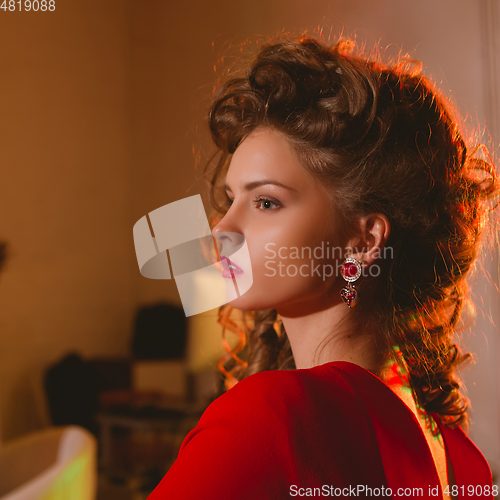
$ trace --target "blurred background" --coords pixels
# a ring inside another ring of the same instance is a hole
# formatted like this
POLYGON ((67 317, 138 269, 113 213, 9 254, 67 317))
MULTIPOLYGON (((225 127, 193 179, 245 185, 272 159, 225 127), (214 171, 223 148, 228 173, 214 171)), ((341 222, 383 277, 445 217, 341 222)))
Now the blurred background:
MULTIPOLYGON (((396 0, 308 0, 199 1, 177 2, 166 0, 55 0, 55 11, 21 12, 0 8, 0 241, 7 242, 7 259, 0 276, 0 429, 3 449, 59 424, 79 424, 90 432, 80 443, 98 441, 100 470, 107 470, 106 481, 99 478, 100 497, 144 498, 162 476, 185 435, 220 388, 215 362, 223 352, 215 310, 186 319, 179 315, 180 299, 173 280, 148 280, 139 274, 131 231, 136 221, 152 210, 185 197, 204 192, 205 184, 195 166, 197 157, 202 163, 211 151, 203 119, 217 75, 213 70, 220 57, 250 36, 320 29, 334 41, 340 33, 395 54, 401 49, 424 63, 424 70, 446 94, 453 97, 470 125, 477 128, 486 144, 500 144, 499 0, 422 0, 415 2, 396 0), (101 415, 76 423, 63 407, 76 407, 84 400, 101 415), (150 462, 134 477, 135 459, 150 462), (116 457, 128 457, 129 462, 120 464, 116 457), (140 436, 130 446, 131 432, 140 436)), ((497 248, 489 248, 483 263, 491 281, 478 274, 471 284, 479 318, 463 333, 462 346, 477 353, 477 365, 463 373, 474 410, 471 437, 485 454, 496 477, 500 472, 500 373, 499 308, 497 248)))

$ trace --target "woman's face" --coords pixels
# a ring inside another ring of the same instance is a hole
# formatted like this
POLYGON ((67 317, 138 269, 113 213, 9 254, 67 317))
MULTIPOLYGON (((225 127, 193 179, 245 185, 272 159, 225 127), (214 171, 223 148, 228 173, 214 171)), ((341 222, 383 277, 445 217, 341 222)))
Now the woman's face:
MULTIPOLYGON (((262 127, 252 132, 239 146, 233 155, 226 177, 226 188, 229 208, 225 216, 213 229, 214 238, 224 246, 225 233, 239 233, 245 238, 250 257, 251 267, 235 260, 234 264, 242 268, 243 275, 236 269, 237 280, 243 280, 251 274, 253 283, 248 291, 229 303, 234 307, 243 310, 257 310, 273 308, 284 316, 294 316, 328 307, 341 300, 338 291, 344 282, 337 271, 342 258, 341 247, 335 232, 335 220, 332 220, 331 200, 327 191, 301 164, 286 137, 278 132, 262 127)), ((227 279, 232 279, 226 270, 227 279)))

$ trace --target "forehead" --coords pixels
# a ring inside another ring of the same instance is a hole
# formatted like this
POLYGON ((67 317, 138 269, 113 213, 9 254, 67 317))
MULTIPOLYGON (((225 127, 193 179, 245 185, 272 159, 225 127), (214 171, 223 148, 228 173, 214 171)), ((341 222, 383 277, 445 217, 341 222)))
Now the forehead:
POLYGON ((283 134, 268 128, 260 127, 248 135, 241 143, 233 154, 226 178, 227 184, 234 188, 240 184, 264 178, 268 178, 285 183, 301 186, 317 184, 316 180, 301 164, 290 142, 283 134))

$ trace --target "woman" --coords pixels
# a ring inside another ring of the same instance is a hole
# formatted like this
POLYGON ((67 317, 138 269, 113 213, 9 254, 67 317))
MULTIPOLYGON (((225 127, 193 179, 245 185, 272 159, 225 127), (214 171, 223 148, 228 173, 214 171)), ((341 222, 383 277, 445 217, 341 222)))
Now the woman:
MULTIPOLYGON (((212 230, 222 257, 232 235, 243 235, 250 251, 251 270, 224 258, 229 280, 253 274, 253 286, 229 305, 248 314, 243 318, 252 320, 242 361, 237 355, 242 346, 229 353, 234 366, 226 370, 228 391, 212 403, 184 441, 177 459, 151 496, 150 500, 203 498, 272 499, 306 496, 413 496, 421 498, 492 498, 492 475, 483 456, 466 435, 468 405, 455 369, 471 355, 462 353, 451 338, 467 299, 466 276, 475 260, 488 210, 486 202, 498 195, 498 178, 491 164, 466 146, 450 106, 412 62, 405 60, 391 67, 353 53, 353 43, 344 40, 331 47, 306 36, 299 41, 272 42, 263 47, 245 72, 220 86, 209 113, 210 131, 220 154, 211 179, 211 199, 219 214, 212 230), (225 191, 226 207, 219 204, 221 190, 225 191)), ((238 331, 223 306, 220 323, 238 331)))

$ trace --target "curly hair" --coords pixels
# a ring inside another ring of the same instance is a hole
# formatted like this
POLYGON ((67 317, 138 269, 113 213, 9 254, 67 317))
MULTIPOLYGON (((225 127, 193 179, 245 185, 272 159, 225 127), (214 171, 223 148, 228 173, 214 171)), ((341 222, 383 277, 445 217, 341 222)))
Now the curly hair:
MULTIPOLYGON (((210 200, 214 209, 214 223, 227 209, 219 203, 220 185, 232 155, 244 138, 261 125, 285 134, 305 168, 329 187, 332 194, 332 212, 341 217, 341 232, 346 235, 359 217, 375 212, 385 214, 390 221, 391 231, 386 247, 392 249, 392 259, 381 259, 379 276, 364 277, 361 296, 350 319, 358 329, 374 324, 378 347, 387 354, 398 345, 401 355, 393 358, 409 375, 410 385, 418 405, 426 411, 438 413, 446 426, 467 426, 469 401, 462 392, 456 368, 471 357, 452 341, 463 306, 471 306, 465 277, 476 260, 483 230, 490 208, 486 202, 499 194, 498 177, 486 149, 482 146, 468 150, 451 104, 422 73, 420 64, 405 57, 392 65, 356 52, 353 41, 342 39, 332 47, 315 38, 304 36, 297 41, 272 41, 263 46, 245 71, 230 78, 216 90, 208 116, 209 129, 218 152, 207 163, 205 172, 210 175, 210 200)), ((241 329, 230 318, 231 308, 227 305, 219 309, 220 323, 241 336, 238 346, 220 359, 219 367, 226 377, 226 389, 246 376, 265 370, 294 369, 295 363, 285 329, 275 309, 243 313, 244 325, 241 329)))

